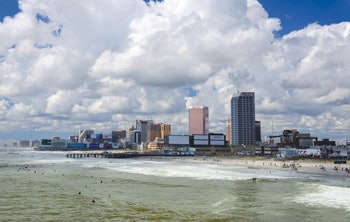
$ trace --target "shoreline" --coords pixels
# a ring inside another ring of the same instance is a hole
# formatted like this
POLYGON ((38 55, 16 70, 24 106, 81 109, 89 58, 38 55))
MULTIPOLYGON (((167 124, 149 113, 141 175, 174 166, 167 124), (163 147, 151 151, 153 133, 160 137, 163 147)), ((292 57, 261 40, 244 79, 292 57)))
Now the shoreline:
MULTIPOLYGON (((216 164, 226 166, 235 166, 262 169, 276 170, 283 171, 292 171, 296 173, 301 173, 317 175, 324 176, 332 176, 346 178, 350 178, 350 160, 345 164, 334 164, 334 160, 314 159, 277 160, 271 157, 253 157, 231 156, 207 156, 198 155, 194 156, 147 156, 129 157, 135 160, 135 158, 145 160, 160 160, 173 161, 171 160, 190 162, 195 163, 202 162, 216 164)), ((111 153, 124 153, 121 151, 107 150, 111 153)), ((102 150, 93 150, 88 153, 100 153, 102 150)), ((73 151, 69 153, 74 153, 79 151, 73 151)))
POLYGON ((137 157, 147 160, 172 160, 197 163, 204 162, 210 164, 216 164, 224 166, 235 166, 253 168, 260 169, 264 169, 284 171, 292 171, 296 173, 312 174, 315 175, 350 178, 350 163, 342 164, 336 164, 332 161, 326 160, 312 160, 308 159, 290 160, 276 160, 273 158, 266 158, 262 159, 235 157, 216 157, 202 156, 180 157, 179 156, 173 157, 163 157, 159 156, 157 157, 137 157))

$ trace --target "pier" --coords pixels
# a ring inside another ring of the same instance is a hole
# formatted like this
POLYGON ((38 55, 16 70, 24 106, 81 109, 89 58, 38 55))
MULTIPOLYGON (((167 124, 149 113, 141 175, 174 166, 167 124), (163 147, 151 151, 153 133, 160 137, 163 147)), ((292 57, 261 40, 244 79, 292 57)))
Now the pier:
POLYGON ((102 158, 104 154, 100 153, 69 153, 65 155, 67 156, 65 157, 70 158, 102 158))
POLYGON ((83 153, 67 153, 66 156, 68 158, 124 158, 143 157, 154 157, 159 156, 170 157, 179 156, 183 157, 186 156, 193 156, 193 155, 173 154, 166 154, 158 152, 115 152, 117 153, 111 152, 95 152, 91 153, 85 152, 81 152, 83 153))
POLYGON ((112 153, 106 153, 102 152, 104 153, 70 153, 66 154, 66 157, 69 158, 128 158, 141 156, 136 152, 130 152, 112 153))

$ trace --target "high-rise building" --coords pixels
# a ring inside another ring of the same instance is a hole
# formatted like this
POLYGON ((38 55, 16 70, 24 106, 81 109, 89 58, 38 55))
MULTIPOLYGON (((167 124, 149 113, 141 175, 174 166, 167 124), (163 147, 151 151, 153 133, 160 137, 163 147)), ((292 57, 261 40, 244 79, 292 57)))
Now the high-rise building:
POLYGON ((207 106, 191 106, 193 107, 189 107, 189 135, 198 134, 209 134, 209 111, 207 106))
POLYGON ((261 122, 259 121, 255 121, 256 128, 255 126, 256 132, 256 140, 257 142, 261 142, 261 122))
POLYGON ((92 137, 93 133, 94 135, 94 130, 79 130, 78 142, 83 142, 90 141, 92 137))
POLYGON ((134 127, 134 125, 130 126, 132 127, 129 127, 128 132, 128 138, 131 138, 131 132, 137 129, 134 127))
POLYGON ((148 141, 147 134, 147 126, 150 122, 151 123, 153 124, 153 120, 136 120, 136 130, 140 131, 141 133, 141 142, 145 142, 144 143, 148 141))
POLYGON ((30 141, 28 140, 20 140, 18 143, 19 147, 30 147, 30 141))
POLYGON ((159 124, 149 123, 147 126, 147 142, 150 143, 148 142, 153 142, 156 138, 160 138, 161 136, 161 124, 159 124))
POLYGON ((113 130, 111 133, 111 138, 112 142, 119 142, 120 140, 125 138, 126 136, 126 130, 113 130))
POLYGON ((255 97, 254 92, 240 92, 233 96, 231 100, 231 126, 232 130, 231 131, 231 135, 232 145, 256 145, 256 136, 255 113, 255 97))
POLYGON ((141 142, 141 132, 138 130, 134 130, 130 132, 130 135, 129 140, 131 144, 141 144, 142 140, 141 142))
POLYGON ((164 140, 165 136, 169 136, 170 134, 170 124, 162 123, 158 124, 150 123, 147 126, 147 142, 153 142, 156 138, 164 140))
POLYGON ((231 137, 232 133, 231 120, 232 119, 228 119, 227 121, 226 119, 226 141, 229 142, 227 143, 231 145, 232 143, 231 137))
POLYGON ((166 136, 172 135, 171 134, 171 125, 166 123, 162 123, 161 126, 161 138, 164 140, 166 136))

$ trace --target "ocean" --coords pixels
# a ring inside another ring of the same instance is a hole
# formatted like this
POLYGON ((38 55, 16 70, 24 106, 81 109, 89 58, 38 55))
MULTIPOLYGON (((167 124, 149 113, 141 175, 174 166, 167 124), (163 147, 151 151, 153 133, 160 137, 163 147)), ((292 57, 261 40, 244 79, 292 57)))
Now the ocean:
POLYGON ((242 166, 231 166, 219 164, 208 157, 168 158, 134 158, 126 159, 84 158, 80 159, 66 158, 66 152, 34 151, 28 148, 0 148, 0 221, 255 221, 299 221, 335 221, 350 221, 350 177, 337 177, 314 174, 306 174, 280 169, 253 168, 242 166), (251 178, 258 178, 254 182, 251 178))

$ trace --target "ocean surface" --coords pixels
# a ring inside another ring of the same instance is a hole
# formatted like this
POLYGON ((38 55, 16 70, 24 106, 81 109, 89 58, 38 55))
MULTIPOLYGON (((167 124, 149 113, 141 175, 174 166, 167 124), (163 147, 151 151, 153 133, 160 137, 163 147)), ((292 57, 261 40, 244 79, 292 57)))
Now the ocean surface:
POLYGON ((255 221, 299 221, 337 222, 350 221, 350 177, 333 177, 300 173, 283 170, 256 169, 252 168, 220 165, 208 157, 204 160, 199 157, 188 157, 197 160, 193 162, 175 158, 142 158, 120 159, 88 158, 78 159, 66 158, 66 152, 41 152, 30 149, 0 148, 0 221, 255 221), (258 178, 255 182, 251 178, 258 178))

